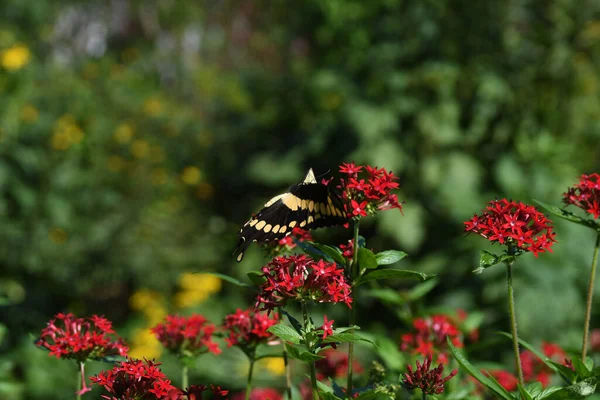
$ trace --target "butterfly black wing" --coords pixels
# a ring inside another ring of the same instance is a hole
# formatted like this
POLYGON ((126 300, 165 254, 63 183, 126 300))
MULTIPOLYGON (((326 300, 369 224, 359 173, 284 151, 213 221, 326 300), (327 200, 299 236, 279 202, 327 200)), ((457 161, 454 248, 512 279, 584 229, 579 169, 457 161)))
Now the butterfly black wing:
POLYGON ((328 186, 315 182, 305 183, 313 171, 309 171, 305 182, 295 185, 287 192, 273 198, 253 217, 241 228, 238 234, 239 240, 238 245, 234 253, 238 252, 237 261, 241 261, 244 253, 253 241, 261 243, 280 239, 290 234, 295 226, 307 230, 323 227, 344 224, 346 220, 342 200, 328 186))

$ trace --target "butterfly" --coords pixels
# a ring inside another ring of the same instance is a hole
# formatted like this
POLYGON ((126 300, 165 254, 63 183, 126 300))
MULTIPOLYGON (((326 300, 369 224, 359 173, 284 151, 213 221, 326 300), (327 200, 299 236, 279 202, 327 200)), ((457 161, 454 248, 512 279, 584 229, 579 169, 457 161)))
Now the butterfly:
POLYGON ((317 182, 313 170, 310 168, 303 181, 290 187, 288 191, 271 198, 257 214, 244 224, 238 233, 239 241, 234 253, 238 253, 236 260, 241 261, 245 251, 253 241, 261 243, 280 239, 290 234, 295 227, 307 230, 328 226, 341 225, 348 222, 341 198, 325 184, 317 182))

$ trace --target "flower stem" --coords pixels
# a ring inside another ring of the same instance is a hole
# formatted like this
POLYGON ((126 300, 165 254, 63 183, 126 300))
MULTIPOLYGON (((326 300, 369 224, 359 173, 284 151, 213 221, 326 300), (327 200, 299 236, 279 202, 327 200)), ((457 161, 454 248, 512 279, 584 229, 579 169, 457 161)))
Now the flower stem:
MULTIPOLYGON (((354 282, 358 277, 359 273, 358 264, 358 251, 359 221, 354 222, 353 241, 353 256, 351 264, 348 266, 351 272, 350 281, 352 285, 353 296, 356 300, 356 287, 354 287, 354 282)), ((350 342, 348 348, 348 358, 347 381, 347 392, 348 397, 352 397, 353 375, 354 342, 350 342)), ((349 325, 353 327, 356 323, 356 303, 355 306, 350 309, 349 325)), ((354 332, 353 328, 350 332, 354 332)))
POLYGON ((255 362, 254 357, 249 357, 250 365, 248 375, 246 390, 245 400, 249 400, 251 395, 252 389, 252 385, 253 371, 255 362))
POLYGON ((76 396, 77 400, 81 400, 82 396, 82 390, 83 376, 83 372, 82 367, 83 369, 83 363, 79 362, 81 363, 78 363, 79 369, 79 371, 77 371, 77 389, 76 393, 77 397, 76 396))
POLYGON ((586 354, 587 354, 588 342, 589 328, 591 316, 592 302, 593 293, 595 281, 596 269, 597 262, 600 245, 600 231, 598 231, 594 250, 592 263, 588 287, 586 307, 585 323, 584 328, 582 350, 582 361, 585 362, 586 354))
POLYGON ((422 391, 422 400, 427 400, 427 395, 425 391, 422 391))
POLYGON ((188 384, 189 381, 188 376, 188 366, 184 364, 182 368, 182 387, 184 390, 188 388, 189 385, 188 384))
MULTIPOLYGON (((309 336, 308 329, 310 322, 308 315, 308 311, 306 301, 301 302, 303 318, 305 334, 305 340, 307 349, 310 353, 312 351, 311 346, 311 341, 309 336)), ((319 400, 319 397, 317 387, 316 371, 315 362, 313 361, 308 363, 309 365, 311 384, 312 400, 319 400)))
MULTIPOLYGON (((285 389, 287 396, 287 400, 292 400, 291 379, 291 369, 289 363, 288 355, 287 350, 284 343, 282 353, 284 362, 285 374, 285 389)), ((283 321, 283 316, 282 309, 278 307, 279 321, 283 321)))
POLYGON ((509 313, 511 325, 511 330, 513 342, 513 347, 515 358, 518 381, 520 385, 524 386, 523 374, 522 369, 520 357, 518 340, 517 325, 514 303, 514 294, 512 278, 512 266, 514 261, 506 263, 507 267, 507 281, 508 293, 509 313))

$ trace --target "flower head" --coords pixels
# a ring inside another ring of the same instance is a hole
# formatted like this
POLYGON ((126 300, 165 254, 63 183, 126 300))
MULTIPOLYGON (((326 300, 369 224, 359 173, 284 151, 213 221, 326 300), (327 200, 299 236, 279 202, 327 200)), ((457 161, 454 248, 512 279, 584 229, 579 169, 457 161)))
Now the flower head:
POLYGON ((277 241, 271 242, 267 242, 266 246, 270 247, 269 253, 273 255, 279 255, 279 254, 293 250, 296 246, 295 240, 300 242, 309 241, 313 240, 311 235, 309 231, 303 229, 298 227, 294 227, 291 232, 291 234, 284 237, 277 241))
POLYGON ((411 366, 407 366, 408 371, 403 380, 403 384, 409 389, 414 389, 419 388, 426 394, 431 395, 444 393, 444 384, 450 379, 456 375, 458 371, 457 369, 453 370, 448 376, 444 377, 443 376, 444 365, 440 363, 438 367, 431 370, 431 366, 432 360, 431 356, 427 356, 422 365, 417 360, 414 372, 411 366))
POLYGON ((103 395, 103 399, 112 400, 157 399, 162 399, 167 397, 176 389, 161 371, 158 367, 160 364, 153 361, 132 359, 128 358, 127 360, 118 364, 111 370, 103 371, 96 376, 90 378, 92 383, 103 387, 111 396, 103 395))
POLYGON ((352 302, 351 287, 347 282, 342 268, 338 268, 335 263, 328 263, 322 260, 316 261, 305 255, 296 255, 292 256, 277 257, 262 268, 263 275, 266 279, 257 298, 256 307, 260 307, 264 310, 271 310, 279 306, 283 306, 289 301, 301 301, 310 300, 318 302, 329 302, 334 303, 343 302, 350 307, 352 302))
POLYGON ((235 313, 227 315, 225 318, 223 328, 228 335, 225 339, 229 347, 234 346, 238 346, 242 348, 252 348, 262 343, 266 343, 275 339, 274 335, 266 330, 277 323, 278 319, 277 314, 272 318, 266 314, 249 310, 242 311, 240 308, 235 313))
POLYGON ((66 314, 60 313, 51 319, 41 333, 40 338, 36 341, 36 345, 50 350, 50 355, 63 359, 73 359, 82 363, 89 359, 100 359, 110 356, 127 356, 128 349, 123 340, 115 335, 111 322, 104 317, 95 315, 88 318, 78 318, 70 313, 66 314))
POLYGON ((180 355, 197 355, 209 352, 219 355, 221 351, 212 337, 216 329, 215 325, 211 324, 202 316, 197 314, 189 317, 184 317, 172 315, 167 316, 164 323, 160 323, 153 328, 152 331, 161 343, 171 352, 180 355))
POLYGON ((334 320, 328 320, 326 314, 324 317, 324 322, 322 326, 317 329, 319 329, 323 330, 323 334, 322 338, 323 340, 327 338, 328 336, 333 335, 333 326, 334 320))
POLYGON ((582 209, 586 212, 590 214, 597 220, 600 216, 600 175, 596 173, 593 173, 589 175, 583 174, 581 177, 580 182, 573 187, 568 188, 567 192, 563 193, 563 202, 568 205, 574 205, 582 209))
POLYGON ((423 356, 430 356, 437 355, 437 361, 445 364, 449 361, 445 352, 447 348, 446 338, 450 338, 453 345, 460 348, 463 344, 461 333, 450 317, 441 314, 423 318, 418 318, 413 321, 413 332, 402 335, 400 347, 402 351, 408 351, 414 354, 419 354, 423 356))
POLYGON ((396 208, 402 211, 402 206, 398 201, 397 195, 390 192, 399 187, 396 176, 382 168, 372 167, 368 165, 364 166, 357 166, 353 163, 343 163, 340 167, 339 171, 347 176, 341 179, 341 183, 338 187, 342 192, 343 197, 346 201, 346 211, 348 218, 360 218, 369 215, 373 215, 380 211, 396 208))
POLYGON ((539 212, 532 206, 523 203, 502 199, 491 201, 482 214, 476 215, 468 221, 464 222, 466 232, 473 232, 493 242, 507 245, 513 247, 522 252, 532 252, 536 257, 538 253, 549 251, 555 241, 552 223, 545 215, 539 212))
MULTIPOLYGON (((521 359, 524 379, 527 382, 532 382, 537 381, 541 383, 543 387, 547 387, 550 383, 550 381, 553 371, 531 351, 527 350, 520 354, 521 359)), ((542 353, 548 358, 556 362, 559 362, 566 366, 570 366, 570 360, 567 359, 565 351, 557 344, 546 342, 542 342, 542 353)))
POLYGON ((191 385, 188 389, 183 391, 182 395, 186 396, 185 399, 190 400, 201 400, 205 398, 207 393, 211 395, 210 399, 216 400, 219 399, 227 399, 228 392, 230 391, 222 389, 218 386, 212 385, 208 386, 204 385, 191 385))

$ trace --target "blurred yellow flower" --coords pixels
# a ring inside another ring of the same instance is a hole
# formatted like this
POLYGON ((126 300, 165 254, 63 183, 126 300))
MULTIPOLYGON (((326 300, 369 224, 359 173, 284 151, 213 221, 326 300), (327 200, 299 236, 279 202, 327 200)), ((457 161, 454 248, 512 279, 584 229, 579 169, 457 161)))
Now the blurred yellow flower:
POLYGON ((158 292, 146 289, 141 289, 133 293, 133 294, 129 299, 129 305, 131 309, 136 310, 143 310, 149 307, 154 306, 158 304, 162 304, 163 300, 162 294, 158 292))
POLYGON ((50 239, 50 240, 56 244, 63 244, 67 241, 68 237, 67 233, 61 228, 52 228, 48 231, 48 235, 50 239))
POLYGON ((145 158, 149 154, 150 150, 150 146, 149 143, 144 140, 140 139, 137 139, 132 142, 130 150, 133 156, 139 159, 145 158))
POLYGON ((114 140, 122 144, 129 143, 134 135, 134 130, 131 124, 127 123, 122 123, 116 128, 113 134, 114 140))
POLYGON ((218 277, 211 274, 201 273, 184 273, 180 275, 179 283, 180 287, 184 289, 191 290, 200 290, 208 292, 210 294, 212 294, 220 291, 222 287, 222 280, 218 277))
POLYGON ((120 172, 125 166, 125 161, 122 157, 118 156, 110 156, 107 162, 109 170, 113 172, 120 172))
POLYGON ((177 308, 186 308, 191 307, 197 305, 201 303, 209 297, 209 294, 205 292, 193 290, 185 290, 176 293, 173 298, 173 302, 177 308))
POLYGON ((57 150, 67 150, 71 145, 76 144, 82 141, 84 137, 84 134, 82 130, 77 124, 73 116, 69 114, 65 114, 58 119, 54 127, 54 132, 51 141, 52 147, 57 150))
POLYGON ((149 116, 154 117, 160 114, 163 108, 163 106, 161 102, 158 98, 154 97, 151 97, 146 100, 143 105, 143 111, 149 116))
POLYGON ((285 365, 283 357, 268 357, 259 360, 258 363, 259 368, 267 370, 270 373, 274 375, 281 376, 285 374, 285 365))
POLYGON ((24 45, 20 44, 16 44, 9 48, 4 50, 0 54, 0 62, 3 68, 10 71, 14 71, 18 70, 22 68, 29 63, 31 57, 30 50, 24 45))
POLYGON ((148 359, 159 358, 162 353, 162 348, 160 343, 148 327, 147 328, 139 329, 134 332, 131 342, 131 348, 128 355, 133 358, 142 358, 144 357, 148 359))
POLYGON ((168 313, 166 308, 160 304, 155 306, 151 306, 144 309, 143 312, 147 318, 150 325, 153 326, 159 323, 164 320, 168 313))
POLYGON ((206 200, 211 198, 213 196, 214 190, 213 186, 208 183, 204 182, 199 184, 197 188, 195 193, 198 198, 202 200, 206 200))
POLYGON ((168 182, 168 174, 166 169, 164 168, 157 168, 152 171, 151 178, 151 180, 152 184, 157 185, 162 185, 168 182))
POLYGON ((28 123, 35 123, 37 120, 39 115, 39 111, 33 106, 28 104, 21 108, 20 115, 20 119, 25 122, 28 123))
POLYGON ((185 167, 181 174, 181 179, 185 184, 190 185, 195 185, 199 183, 201 179, 201 173, 200 169, 194 166, 187 166, 189 167, 185 167))

